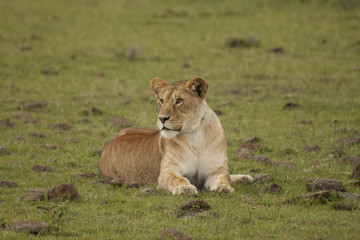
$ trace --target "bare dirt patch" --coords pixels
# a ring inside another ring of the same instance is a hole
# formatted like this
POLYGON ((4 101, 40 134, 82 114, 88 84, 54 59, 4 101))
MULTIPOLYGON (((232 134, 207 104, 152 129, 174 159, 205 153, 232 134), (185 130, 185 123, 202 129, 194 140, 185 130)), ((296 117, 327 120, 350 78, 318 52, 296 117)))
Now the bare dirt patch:
POLYGON ((318 152, 322 150, 320 146, 316 145, 308 145, 310 146, 305 146, 304 149, 306 152, 318 152))
POLYGON ((47 223, 42 223, 34 221, 24 221, 20 222, 17 222, 11 223, 8 227, 9 230, 12 230, 18 232, 25 232, 31 234, 37 235, 42 232, 46 230, 49 226, 47 223))
POLYGON ((343 192, 348 192, 348 191, 344 186, 340 180, 334 179, 321 178, 314 180, 312 183, 306 184, 306 189, 309 191, 314 191, 329 190, 329 191, 333 190, 343 192))
POLYGON ((44 165, 36 164, 38 165, 33 166, 32 169, 33 170, 37 172, 54 172, 54 169, 48 166, 44 165))
POLYGON ((17 184, 15 182, 11 181, 0 181, 0 188, 4 187, 9 188, 13 188, 17 187, 17 184))
POLYGON ((40 201, 45 199, 46 190, 42 188, 36 188, 32 189, 28 189, 23 196, 20 197, 20 200, 25 201, 40 201))
POLYGON ((57 122, 59 123, 54 123, 50 125, 52 128, 64 131, 68 131, 72 129, 72 128, 69 124, 62 122, 57 122))
POLYGON ((48 191, 47 196, 50 201, 63 200, 75 200, 79 198, 79 194, 77 190, 73 184, 64 184, 57 186, 52 189, 48 191))

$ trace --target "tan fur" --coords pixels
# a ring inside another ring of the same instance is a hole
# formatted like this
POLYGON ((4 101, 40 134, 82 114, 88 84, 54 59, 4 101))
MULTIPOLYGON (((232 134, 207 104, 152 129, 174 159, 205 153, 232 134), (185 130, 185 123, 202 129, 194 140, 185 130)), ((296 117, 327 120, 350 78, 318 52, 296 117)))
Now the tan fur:
POLYGON ((229 175, 227 160, 227 145, 225 133, 217 116, 208 106, 205 100, 208 85, 202 77, 196 77, 190 80, 170 84, 159 78, 154 78, 150 84, 158 103, 158 129, 150 128, 131 128, 123 130, 105 145, 99 163, 99 169, 102 176, 108 178, 116 178, 125 183, 158 183, 159 187, 176 194, 197 194, 197 188, 205 187, 211 191, 222 193, 234 192, 229 182, 251 182, 252 178, 247 175, 229 175))

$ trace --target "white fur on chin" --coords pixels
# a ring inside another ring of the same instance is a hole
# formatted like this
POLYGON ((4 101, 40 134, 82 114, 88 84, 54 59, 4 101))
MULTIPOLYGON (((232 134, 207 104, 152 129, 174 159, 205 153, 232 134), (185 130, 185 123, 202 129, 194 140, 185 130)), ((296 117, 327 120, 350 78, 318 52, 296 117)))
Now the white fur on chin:
POLYGON ((161 132, 161 136, 167 139, 173 138, 177 136, 180 132, 178 131, 162 130, 161 132))

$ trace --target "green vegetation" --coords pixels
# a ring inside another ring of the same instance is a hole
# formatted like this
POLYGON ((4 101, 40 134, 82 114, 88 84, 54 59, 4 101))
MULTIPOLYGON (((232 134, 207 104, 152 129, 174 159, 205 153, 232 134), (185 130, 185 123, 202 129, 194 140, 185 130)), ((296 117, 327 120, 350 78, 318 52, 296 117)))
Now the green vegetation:
MULTIPOLYGON (((359 144, 342 146, 343 155, 330 152, 341 147, 334 144, 336 140, 356 136, 354 132, 333 133, 337 129, 360 129, 360 38, 360 4, 356 1, 335 0, 263 1, 258 0, 192 1, 109 1, 89 0, 35 1, 0 1, 0 146, 6 148, 10 155, 0 152, 0 181, 13 181, 19 186, 0 190, 0 225, 18 221, 33 220, 53 224, 52 230, 38 237, 44 239, 156 239, 165 228, 173 227, 189 235, 194 239, 357 239, 360 235, 359 210, 343 211, 332 209, 337 196, 326 202, 301 201, 293 204, 283 204, 284 200, 307 193, 305 186, 308 178, 334 178, 342 181, 351 193, 360 192, 358 187, 347 185, 355 166, 343 163, 344 156, 360 156, 359 144), (160 190, 147 194, 142 192, 143 188, 126 188, 97 183, 91 184, 92 179, 73 179, 73 175, 80 172, 97 172, 98 155, 93 155, 122 127, 105 122, 111 116, 123 117, 137 126, 156 126, 156 105, 149 86, 150 80, 157 76, 171 82, 187 79, 198 75, 203 76, 209 83, 207 99, 210 106, 223 112, 220 118, 227 133, 229 144, 228 154, 231 173, 253 174, 250 169, 262 169, 258 172, 271 174, 284 191, 280 194, 263 193, 270 182, 234 186, 236 193, 231 195, 221 195, 202 190, 197 198, 185 196, 173 196, 160 190), (60 203, 20 201, 19 197, 28 189, 41 187, 48 190, 58 185, 73 183, 81 195, 77 201, 60 203), (255 155, 264 154, 272 160, 293 162, 297 167, 290 169, 249 160, 237 159, 233 153, 245 139, 254 136, 261 138, 262 150, 255 155), (181 205, 193 199, 205 200, 211 207, 211 214, 203 212, 191 217, 178 218, 177 211, 181 205), (54 172, 36 172, 31 169, 36 163, 53 167, 54 172), (317 144, 322 148, 320 152, 306 152, 303 147, 317 144), (51 126, 61 121, 71 126, 71 130, 62 130, 51 126), (46 107, 28 108, 27 104, 33 102, 46 103, 46 107), (234 47, 229 46, 229 38, 245 39, 234 47), (319 165, 313 165, 313 159, 330 159, 319 165), (299 107, 282 109, 288 103, 297 103, 299 107), (57 149, 47 149, 44 144, 57 145, 57 149), (43 138, 29 134, 34 132, 44 134, 43 138), (225 101, 232 101, 227 105, 220 105, 225 101), (90 109, 100 109, 102 114, 90 109), (84 117, 92 122, 86 123, 84 117)), ((32 235, 0 229, 0 239, 36 238, 32 235)))

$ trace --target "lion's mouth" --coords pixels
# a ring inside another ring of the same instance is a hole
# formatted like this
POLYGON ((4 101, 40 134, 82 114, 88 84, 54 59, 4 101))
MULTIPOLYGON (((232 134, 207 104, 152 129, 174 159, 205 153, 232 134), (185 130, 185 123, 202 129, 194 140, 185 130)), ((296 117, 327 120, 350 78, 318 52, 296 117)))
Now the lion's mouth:
POLYGON ((170 129, 164 126, 163 127, 161 130, 161 131, 165 130, 166 131, 175 131, 180 132, 181 130, 181 128, 177 129, 170 129))

